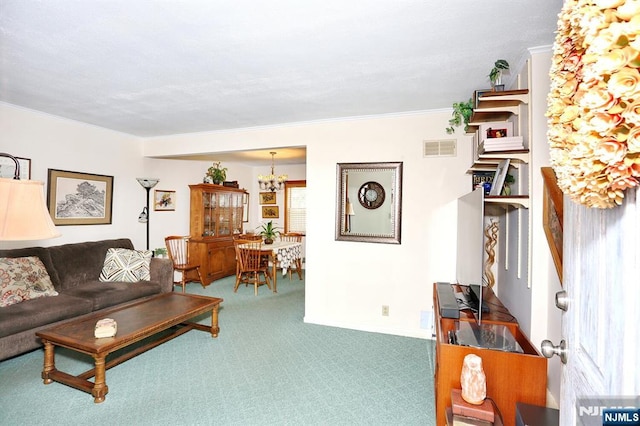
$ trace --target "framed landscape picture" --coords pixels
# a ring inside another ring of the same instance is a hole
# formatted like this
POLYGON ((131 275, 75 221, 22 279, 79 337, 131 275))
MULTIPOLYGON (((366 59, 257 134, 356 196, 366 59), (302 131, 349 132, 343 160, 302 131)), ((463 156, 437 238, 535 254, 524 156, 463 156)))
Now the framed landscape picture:
POLYGON ((47 203, 54 225, 82 225, 111 224, 112 216, 113 182, 113 176, 100 175, 87 173, 48 169, 48 186, 47 203))
MULTIPOLYGON (((0 178, 13 178, 15 175, 15 168, 16 170, 15 162, 11 158, 5 157, 0 157, 0 178)), ((15 157, 18 161, 20 169, 20 174, 19 176, 21 180, 27 180, 31 179, 31 160, 26 158, 15 157)))
POLYGON ((262 217, 266 219, 280 218, 279 217, 279 207, 277 206, 263 206, 262 209, 262 217))
POLYGON ((159 211, 175 211, 175 190, 154 190, 154 210, 159 211))

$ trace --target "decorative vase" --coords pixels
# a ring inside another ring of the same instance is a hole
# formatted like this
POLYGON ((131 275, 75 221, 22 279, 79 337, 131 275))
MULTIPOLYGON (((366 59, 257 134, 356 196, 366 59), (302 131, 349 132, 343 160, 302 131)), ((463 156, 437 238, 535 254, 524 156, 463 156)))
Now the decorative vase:
POLYGON ((264 241, 264 243, 268 245, 269 244, 273 244, 274 240, 271 238, 265 238, 264 241))
POLYGON ((482 404, 486 397, 486 377, 482 367, 482 358, 473 354, 468 354, 464 358, 460 381, 462 389, 461 396, 467 402, 474 405, 478 405, 482 404))
POLYGON ((505 185, 503 188, 502 193, 501 195, 506 196, 510 196, 511 194, 511 187, 509 185, 505 185))

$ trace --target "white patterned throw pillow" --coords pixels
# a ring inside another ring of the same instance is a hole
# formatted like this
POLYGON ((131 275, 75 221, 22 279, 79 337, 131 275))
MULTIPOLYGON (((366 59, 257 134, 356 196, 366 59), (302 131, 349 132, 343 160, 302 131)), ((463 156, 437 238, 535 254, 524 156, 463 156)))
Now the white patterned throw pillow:
POLYGON ((4 307, 24 301, 41 297, 58 295, 52 283, 49 275, 42 261, 36 255, 31 257, 9 258, 0 258, 0 307, 4 307))
POLYGON ((107 252, 99 280, 105 282, 112 282, 116 281, 123 282, 127 282, 150 281, 150 263, 152 255, 152 251, 148 250, 133 250, 121 248, 109 248, 107 252))

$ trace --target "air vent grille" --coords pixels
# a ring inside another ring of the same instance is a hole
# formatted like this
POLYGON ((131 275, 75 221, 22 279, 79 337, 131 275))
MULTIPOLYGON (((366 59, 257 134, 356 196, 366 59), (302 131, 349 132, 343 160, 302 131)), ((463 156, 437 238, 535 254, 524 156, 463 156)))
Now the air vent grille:
POLYGON ((437 157, 456 156, 457 141, 454 139, 450 140, 444 140, 428 141, 424 141, 423 154, 424 157, 437 157))

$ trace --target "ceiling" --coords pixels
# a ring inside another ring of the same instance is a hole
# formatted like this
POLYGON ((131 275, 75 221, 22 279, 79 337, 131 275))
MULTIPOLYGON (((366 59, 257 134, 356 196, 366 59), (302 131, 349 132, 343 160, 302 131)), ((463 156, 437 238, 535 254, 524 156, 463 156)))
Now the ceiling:
POLYGON ((109 0, 97 1, 75 0, 0 0, 0 101, 141 137, 147 137, 446 108, 489 85, 487 76, 496 59, 506 59, 514 68, 525 57, 527 48, 552 44, 562 0, 456 0, 438 1, 416 0, 380 0, 356 1, 334 0, 109 0))

